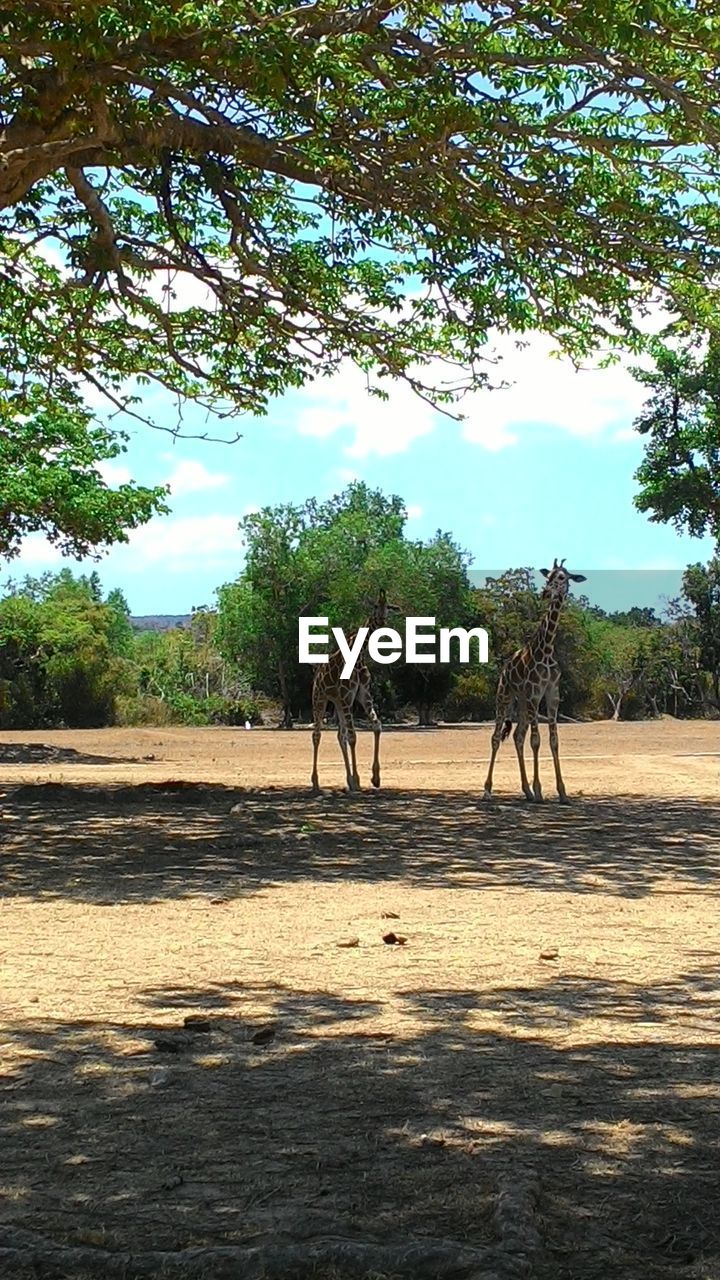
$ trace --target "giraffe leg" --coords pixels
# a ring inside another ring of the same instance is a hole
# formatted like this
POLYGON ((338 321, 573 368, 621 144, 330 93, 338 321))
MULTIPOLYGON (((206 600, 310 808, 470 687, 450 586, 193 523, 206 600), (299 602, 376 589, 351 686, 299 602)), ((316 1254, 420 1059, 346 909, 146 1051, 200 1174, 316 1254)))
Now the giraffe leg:
POLYGON ((535 801, 541 803, 543 800, 542 790, 539 773, 539 760, 540 734, 538 718, 538 706, 533 704, 530 708, 531 740, 531 747, 533 754, 533 782, 532 787, 534 795, 535 801))
POLYGON ((348 791, 352 792, 360 790, 360 782, 357 768, 356 755, 356 733, 352 713, 352 697, 344 690, 337 704, 339 725, 338 730, 338 738, 345 765, 348 791))
POLYGON ((366 679, 362 674, 357 695, 357 701, 363 709, 371 725, 374 737, 374 747, 371 779, 373 787, 378 788, 380 784, 380 741, 382 730, 382 725, 375 709, 369 685, 369 672, 366 679))
POLYGON ((559 676, 546 693, 546 705, 548 716, 550 745, 555 771, 556 783, 559 801, 563 804, 568 804, 569 801, 562 776, 559 755, 559 746, 557 720, 559 705, 559 676))
POLYGON ((502 741, 503 718, 497 719, 491 742, 491 756, 483 794, 483 800, 490 800, 492 795, 493 774, 496 758, 502 741))
POLYGON ((526 798, 531 801, 535 801, 535 796, 530 786, 526 770, 524 756, 524 743, 528 728, 528 712, 527 705, 521 700, 518 707, 518 721, 513 736, 517 754, 519 767, 522 790, 526 798))
POLYGON ((313 719, 314 725, 312 734, 313 752, 313 764, 311 782, 312 789, 316 794, 319 790, 318 767, 318 756, 322 733, 323 722, 327 707, 327 696, 318 693, 313 696, 313 719))
POLYGON ((492 795, 493 775, 496 758, 503 738, 504 727, 509 715, 511 704, 510 700, 499 698, 497 702, 495 727, 491 739, 491 756, 482 799, 486 801, 491 799, 492 795))

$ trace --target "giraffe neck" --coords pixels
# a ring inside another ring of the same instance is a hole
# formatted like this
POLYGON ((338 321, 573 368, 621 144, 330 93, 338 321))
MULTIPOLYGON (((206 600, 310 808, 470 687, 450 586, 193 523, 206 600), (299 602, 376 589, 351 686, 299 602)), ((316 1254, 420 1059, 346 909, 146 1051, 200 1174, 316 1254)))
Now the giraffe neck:
MULTIPOLYGON (((357 661, 358 666, 365 659, 370 638, 374 632, 385 626, 386 622, 386 618, 380 615, 377 611, 373 611, 364 624, 367 627, 368 631, 365 641, 359 653, 357 661)), ((350 646, 354 645, 357 636, 361 628, 357 628, 347 634, 347 642, 350 646)))
MULTIPOLYGON (((357 628, 347 634, 346 638, 347 644, 351 647, 353 647, 360 628, 357 628)), ((365 642, 359 652, 357 662, 358 666, 363 661, 367 650, 370 634, 366 638, 365 642)))
POLYGON ((539 625, 531 643, 532 649, 536 651, 546 651, 554 646, 560 615, 564 602, 564 596, 553 596, 550 601, 545 615, 539 625))

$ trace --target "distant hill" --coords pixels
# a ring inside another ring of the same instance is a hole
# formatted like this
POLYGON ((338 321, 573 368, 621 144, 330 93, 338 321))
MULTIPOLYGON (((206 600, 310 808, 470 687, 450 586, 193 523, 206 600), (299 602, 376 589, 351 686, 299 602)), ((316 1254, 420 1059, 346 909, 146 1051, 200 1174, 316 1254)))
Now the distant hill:
POLYGON ((191 615, 146 615, 130 617, 131 626, 137 631, 165 631, 185 627, 191 622, 191 615))

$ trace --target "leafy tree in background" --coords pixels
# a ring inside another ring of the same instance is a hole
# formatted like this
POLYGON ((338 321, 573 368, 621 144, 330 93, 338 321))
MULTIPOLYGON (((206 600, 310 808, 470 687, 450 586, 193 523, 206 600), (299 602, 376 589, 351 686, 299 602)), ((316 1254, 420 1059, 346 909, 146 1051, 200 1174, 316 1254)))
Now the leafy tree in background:
POLYGON ((450 691, 444 705, 444 716, 447 722, 479 722, 492 720, 494 716, 497 679, 495 666, 487 666, 461 669, 457 672, 450 691))
POLYGON ((593 698, 593 681, 597 671, 597 660, 592 641, 593 614, 584 607, 581 598, 570 596, 561 613, 556 640, 556 653, 562 674, 560 690, 560 714, 571 719, 575 719, 598 714, 598 710, 604 712, 605 708, 599 708, 593 698))
POLYGON ((74 728, 99 726, 114 722, 117 697, 132 687, 133 675, 123 650, 125 638, 118 627, 118 602, 104 603, 97 575, 75 579, 67 569, 56 575, 46 574, 40 579, 28 579, 0 601, 0 725, 11 728, 63 724, 74 728))
POLYGON ((40 649, 41 614, 36 602, 29 596, 11 595, 0 601, 0 728, 33 728, 46 722, 49 714, 49 698, 44 669, 39 661, 40 649))
POLYGON ((259 712, 245 679, 221 654, 217 641, 218 617, 213 611, 196 609, 189 628, 178 628, 164 632, 142 632, 133 637, 132 662, 136 676, 137 691, 120 702, 119 711, 124 724, 152 723, 207 724, 244 724, 246 720, 258 721, 259 712))
POLYGON ((682 617, 654 627, 640 642, 637 660, 638 689, 644 701, 644 710, 651 715, 671 714, 676 717, 703 713, 696 648, 689 631, 686 618, 682 617))
POLYGON ((691 337, 673 345, 654 343, 655 362, 653 370, 635 370, 635 377, 653 392, 634 424, 639 433, 646 438, 644 459, 636 474, 641 487, 635 505, 655 522, 670 523, 678 530, 700 537, 707 533, 720 541, 720 342, 716 336, 695 332, 691 337))
MULTIPOLYGON (((438 530, 434 537, 425 542, 403 542, 397 549, 395 575, 391 577, 393 598, 401 602, 405 615, 434 617, 436 621, 436 637, 441 627, 468 626, 472 615, 471 595, 467 573, 470 556, 458 546, 449 533, 438 530)), ((428 726, 432 723, 433 713, 442 706, 449 694, 459 669, 457 641, 452 643, 450 663, 418 664, 407 663, 401 658, 398 663, 386 669, 399 705, 410 704, 416 708, 420 726, 428 726)), ((472 660, 477 662, 477 648, 472 647, 472 660)), ((397 620, 397 630, 405 624, 397 620)))
POLYGON ((692 610, 694 639, 697 646, 698 667, 708 675, 711 688, 711 700, 716 711, 720 711, 720 556, 714 556, 707 566, 696 564, 688 567, 683 577, 683 597, 692 610))
MULTIPOLYGON (((329 626, 339 625, 348 630, 364 623, 381 588, 401 612, 391 620, 400 630, 403 614, 436 616, 439 626, 460 623, 468 614, 466 558, 447 534, 440 533, 428 543, 408 541, 403 535, 407 515, 401 499, 356 482, 325 504, 312 499, 301 506, 269 508, 248 517, 241 524, 248 546, 245 568, 238 582, 220 589, 218 636, 223 652, 242 668, 255 688, 282 701, 284 726, 289 728, 298 709, 309 712, 313 668, 298 663, 298 619, 300 614, 329 617, 329 626)), ((453 672, 438 667, 423 671, 392 665, 377 675, 393 688, 395 697, 416 703, 421 721, 428 721, 432 707, 447 690, 453 672)))
POLYGON ((111 617, 108 629, 108 638, 113 653, 128 658, 132 656, 134 634, 131 622, 130 608, 124 593, 119 589, 113 589, 108 593, 106 603, 108 608, 111 612, 111 617))
POLYGON ((542 614, 542 605, 535 582, 533 570, 529 568, 509 569, 496 578, 488 578, 483 586, 474 591, 474 606, 480 623, 489 631, 490 651, 494 660, 496 680, 503 663, 529 639, 542 614))
POLYGON ((640 673, 639 656, 643 639, 643 632, 636 628, 615 625, 608 620, 594 620, 589 626, 589 638, 596 660, 595 690, 598 701, 606 699, 611 711, 611 718, 616 721, 621 719, 630 695, 637 685, 640 673))
POLYGON ((240 524, 248 548, 242 577, 218 591, 218 641, 225 656, 239 665, 255 689, 281 700, 284 727, 290 728, 299 709, 308 710, 313 669, 298 663, 298 619, 301 614, 330 617, 330 625, 355 626, 365 621, 372 601, 382 585, 390 591, 390 565, 376 562, 374 574, 370 568, 371 559, 381 549, 398 542, 406 516, 402 500, 355 482, 333 499, 320 504, 314 498, 301 505, 266 508, 245 518, 240 524))
POLYGON ((306 612, 329 616, 335 624, 341 623, 346 628, 364 623, 380 589, 385 587, 394 601, 398 595, 397 577, 399 570, 398 556, 402 546, 407 515, 404 501, 397 495, 387 495, 360 482, 353 482, 339 494, 320 504, 312 498, 303 508, 303 529, 300 550, 306 612))
POLYGON ((606 615, 613 624, 617 626, 641 628, 653 628, 661 625, 661 620, 657 615, 654 608, 634 606, 627 610, 614 611, 606 615))
MULTIPOLYGON (((352 358, 380 389, 384 377, 404 378, 439 402, 486 378, 485 343, 492 330, 546 330, 579 357, 615 336, 634 341, 634 310, 653 294, 690 315, 713 319, 705 287, 719 266, 716 66, 720 58, 720 20, 711 7, 674 0, 646 5, 640 22, 620 4, 583 5, 560 0, 547 10, 492 0, 479 6, 377 3, 280 2, 124 0, 78 5, 65 0, 37 0, 0 9, 0 346, 4 360, 5 421, 19 426, 23 414, 63 415, 67 448, 83 424, 72 420, 81 378, 120 404, 135 403, 149 381, 224 410, 262 412, 270 398, 352 358), (449 378, 427 366, 436 355, 464 365, 449 378)), ((94 543, 103 521, 84 531, 73 510, 67 535, 94 543)))
POLYGON ((280 700, 283 710, 283 727, 292 728, 294 710, 306 696, 307 670, 298 664, 298 617, 307 604, 307 585, 301 570, 300 539, 307 518, 302 508, 287 505, 263 510, 243 518, 241 525, 247 547, 245 568, 238 582, 221 587, 218 593, 218 641, 222 654, 244 671, 254 688, 280 700))

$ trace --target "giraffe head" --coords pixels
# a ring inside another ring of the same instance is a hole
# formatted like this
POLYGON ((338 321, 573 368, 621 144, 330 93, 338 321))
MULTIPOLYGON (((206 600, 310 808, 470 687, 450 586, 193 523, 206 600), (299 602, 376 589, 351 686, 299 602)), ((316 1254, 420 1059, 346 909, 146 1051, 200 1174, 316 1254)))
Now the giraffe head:
POLYGON ((389 603, 387 597, 385 589, 381 589, 373 606, 368 622, 371 631, 380 629, 386 626, 388 615, 392 613, 400 613, 399 606, 389 603))
POLYGON ((572 573, 564 567, 565 563, 564 559, 559 563, 555 557, 552 569, 540 569, 541 573, 546 580, 542 593, 542 598, 550 600, 564 600, 568 594, 571 581, 582 582, 586 580, 585 575, 572 573))

